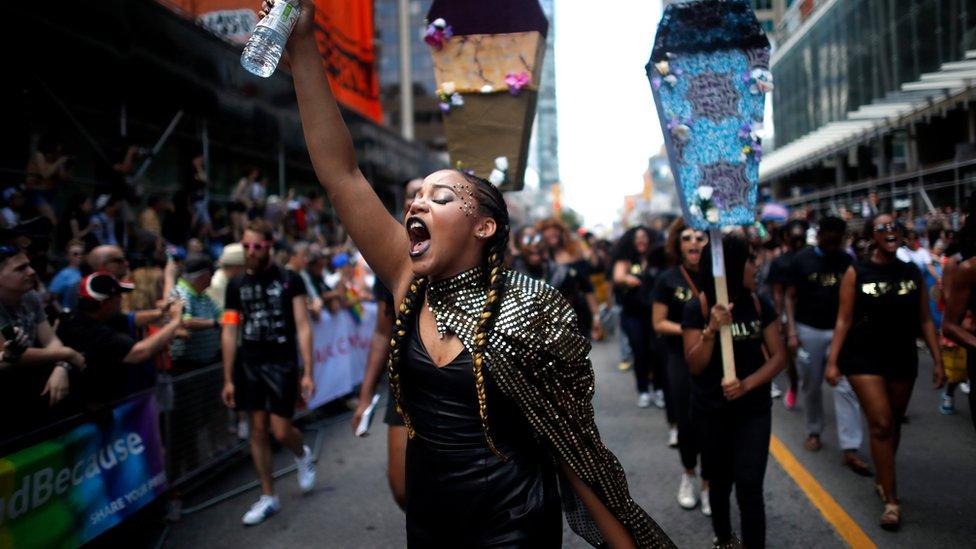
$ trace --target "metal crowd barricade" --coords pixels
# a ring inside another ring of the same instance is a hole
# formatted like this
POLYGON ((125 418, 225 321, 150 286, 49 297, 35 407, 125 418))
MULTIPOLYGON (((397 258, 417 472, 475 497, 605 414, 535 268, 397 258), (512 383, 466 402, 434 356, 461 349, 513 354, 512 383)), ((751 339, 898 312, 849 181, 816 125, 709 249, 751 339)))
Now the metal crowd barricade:
POLYGON ((238 453, 247 446, 247 441, 238 438, 236 413, 228 410, 220 400, 220 392, 223 385, 222 365, 220 363, 175 376, 161 375, 156 389, 162 412, 163 439, 166 450, 167 469, 170 486, 178 486, 217 465, 238 453))

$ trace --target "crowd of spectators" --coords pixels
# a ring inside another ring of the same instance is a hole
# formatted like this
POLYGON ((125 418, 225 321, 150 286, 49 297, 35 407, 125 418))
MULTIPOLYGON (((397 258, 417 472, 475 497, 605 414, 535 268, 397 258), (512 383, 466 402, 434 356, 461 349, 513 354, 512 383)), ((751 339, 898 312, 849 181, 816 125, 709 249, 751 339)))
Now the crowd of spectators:
POLYGON ((0 359, 0 407, 6 416, 24 420, 3 422, 0 432, 0 445, 82 412, 92 413, 132 393, 153 387, 158 373, 180 374, 220 362, 220 319, 227 282, 244 270, 245 254, 238 242, 251 219, 265 219, 273 229, 277 261, 299 274, 308 288, 308 307, 313 319, 372 298, 365 268, 355 249, 326 224, 325 200, 315 191, 278 196, 268 192, 268 178, 255 168, 246 169, 226 199, 211 197, 202 156, 189 161, 188 181, 170 190, 147 191, 131 178, 148 152, 135 146, 119 146, 114 152, 119 161, 99 169, 97 185, 81 183, 72 176, 73 159, 54 138, 41 137, 29 158, 23 182, 5 182, 0 194, 0 319, 3 355, 0 359))

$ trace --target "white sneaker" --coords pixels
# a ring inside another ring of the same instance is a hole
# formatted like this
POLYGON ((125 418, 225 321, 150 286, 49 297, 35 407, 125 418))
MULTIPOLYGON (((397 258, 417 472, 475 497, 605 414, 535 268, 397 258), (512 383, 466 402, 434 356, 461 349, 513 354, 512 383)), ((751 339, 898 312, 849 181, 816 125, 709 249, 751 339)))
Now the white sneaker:
POLYGON ((772 399, 776 399, 780 398, 783 394, 783 392, 774 381, 771 384, 770 395, 772 399))
POLYGON ((959 387, 961 391, 965 394, 970 394, 971 387, 969 381, 964 381, 959 384, 959 387))
POLYGON ((712 515, 712 512, 709 499, 709 490, 704 488, 701 492, 701 511, 704 516, 709 517, 712 515))
POLYGON ((277 496, 262 495, 257 502, 253 504, 247 513, 243 517, 243 524, 250 526, 259 524, 276 513, 280 510, 280 504, 277 496))
POLYGON ((669 433, 668 446, 671 448, 678 448, 678 431, 677 427, 670 427, 669 433))
POLYGON ((684 509, 689 510, 693 509, 698 503, 696 497, 692 479, 695 477, 686 473, 682 473, 682 475, 678 491, 677 498, 679 505, 684 509))
POLYGON ((654 393, 654 405, 660 409, 664 409, 666 405, 663 390, 658 389, 654 393))
POLYGON ((651 394, 647 392, 644 392, 639 394, 637 401, 637 406, 641 408, 647 408, 651 406, 652 400, 651 394))
POLYGON ((307 493, 313 489, 316 481, 316 468, 309 446, 303 446, 304 456, 295 459, 297 467, 297 472, 298 482, 302 493, 307 493))

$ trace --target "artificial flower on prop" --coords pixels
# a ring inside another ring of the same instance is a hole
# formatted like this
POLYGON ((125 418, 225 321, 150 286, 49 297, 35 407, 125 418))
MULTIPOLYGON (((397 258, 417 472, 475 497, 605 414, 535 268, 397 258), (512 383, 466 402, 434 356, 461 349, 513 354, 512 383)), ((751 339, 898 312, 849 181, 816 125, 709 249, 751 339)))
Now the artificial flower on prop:
POLYGON ((524 71, 517 73, 510 73, 506 75, 505 82, 508 87, 510 93, 517 96, 523 88, 527 86, 531 81, 531 75, 524 71))
POLYGON ((690 126, 692 120, 686 119, 682 121, 677 118, 673 118, 667 123, 667 128, 670 134, 677 140, 684 143, 690 140, 692 131, 690 126))
POLYGON ((445 42, 453 36, 453 30, 451 26, 447 24, 443 18, 438 18, 428 25, 424 36, 424 40, 428 45, 437 50, 442 49, 445 42))
POLYGON ((491 183, 496 186, 500 186, 504 184, 507 178, 507 173, 509 168, 508 159, 505 157, 497 157, 495 160, 495 166, 489 175, 488 180, 491 183))
POLYGON ((441 112, 446 113, 450 112, 454 107, 460 107, 464 105, 464 100, 462 95, 458 93, 455 84, 452 82, 444 82, 441 86, 437 93, 439 101, 438 105, 441 112))
POLYGON ((747 77, 750 84, 749 90, 753 94, 766 94, 770 92, 774 89, 772 73, 768 69, 760 68, 754 68, 747 77))

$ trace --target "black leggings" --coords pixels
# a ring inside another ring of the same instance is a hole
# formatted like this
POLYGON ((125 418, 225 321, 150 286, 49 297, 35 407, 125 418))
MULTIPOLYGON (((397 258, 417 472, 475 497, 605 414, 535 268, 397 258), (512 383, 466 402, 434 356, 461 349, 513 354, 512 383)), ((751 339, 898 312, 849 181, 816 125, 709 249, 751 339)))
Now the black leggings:
POLYGON ((652 340, 655 336, 650 314, 631 314, 623 313, 621 317, 621 325, 630 345, 633 357, 633 369, 636 379, 636 385, 638 393, 649 392, 649 378, 652 372, 654 358, 652 352, 652 340))
MULTIPOLYGON (((667 357, 667 370, 670 389, 669 400, 670 407, 674 410, 675 421, 678 429, 678 446, 682 465, 687 470, 692 470, 696 468, 700 451, 698 440, 698 435, 691 420, 691 411, 690 394, 691 384, 690 373, 684 359, 683 350, 669 347, 667 357)), ((709 478, 703 466, 701 473, 701 477, 706 480, 709 478)))
POLYGON ((771 433, 771 411, 767 408, 761 411, 724 410, 717 413, 695 413, 692 418, 699 429, 703 467, 709 471, 710 497, 713 530, 720 542, 728 541, 732 535, 730 515, 730 497, 734 483, 741 519, 742 543, 750 549, 764 548, 766 527, 763 490, 763 483, 768 460, 768 452, 771 433))

